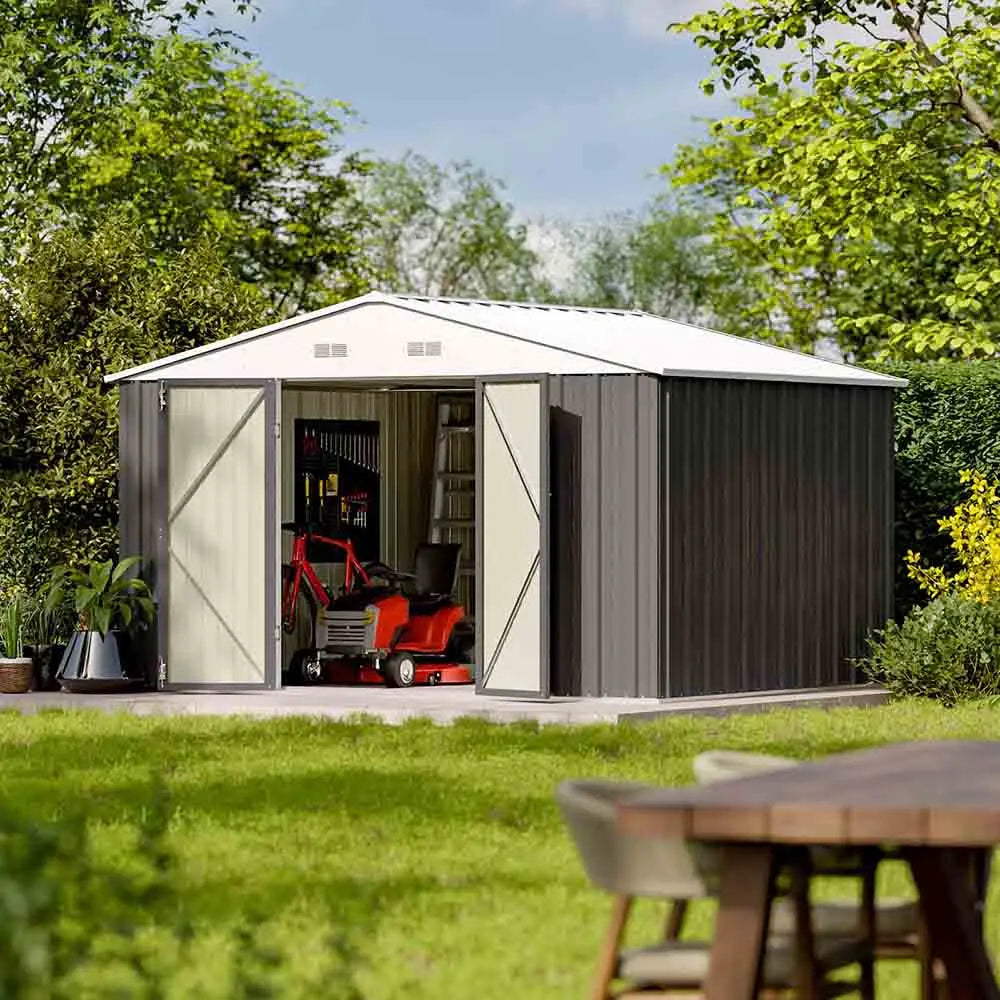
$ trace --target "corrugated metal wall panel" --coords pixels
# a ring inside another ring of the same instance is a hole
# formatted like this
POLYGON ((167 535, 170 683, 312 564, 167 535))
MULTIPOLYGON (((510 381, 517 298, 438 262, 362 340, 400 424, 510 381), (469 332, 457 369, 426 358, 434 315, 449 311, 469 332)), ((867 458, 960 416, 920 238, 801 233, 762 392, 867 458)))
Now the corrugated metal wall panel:
POLYGON ((883 623, 891 610, 892 514, 892 390, 725 380, 670 379, 663 385, 669 411, 669 576, 663 591, 669 633, 670 694, 681 695, 835 685, 856 680, 848 659, 863 654, 866 631, 883 623))
MULTIPOLYGON (((299 418, 377 420, 380 424, 380 450, 383 466, 381 509, 382 558, 391 565, 411 569, 416 546, 427 538, 435 417, 435 395, 430 392, 355 392, 289 388, 282 390, 282 468, 289 473, 282 476, 282 520, 291 520, 294 514, 291 470, 294 462, 294 419, 299 418)), ((286 562, 290 553, 290 536, 283 532, 282 555, 286 562)))
MULTIPOLYGON (((157 583, 157 565, 159 530, 156 520, 159 485, 159 458, 158 425, 159 418, 158 385, 154 383, 123 383, 119 388, 119 557, 138 555, 143 558, 142 576, 152 588, 155 600, 160 598, 157 583)), ((137 655, 150 682, 155 681, 157 655, 156 628, 144 632, 138 643, 137 655)))
POLYGON ((659 546, 661 518, 660 431, 660 391, 654 376, 556 376, 549 379, 552 416, 552 662, 554 694, 658 697, 663 692, 660 632, 660 577, 659 546))

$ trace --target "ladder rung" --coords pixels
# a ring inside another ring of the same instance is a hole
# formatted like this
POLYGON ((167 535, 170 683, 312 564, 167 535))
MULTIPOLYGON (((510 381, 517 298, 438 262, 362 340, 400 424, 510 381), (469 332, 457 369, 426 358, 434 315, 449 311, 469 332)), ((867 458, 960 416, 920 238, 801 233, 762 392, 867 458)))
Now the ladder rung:
POLYGON ((445 424, 440 426, 441 433, 446 434, 451 434, 472 433, 475 429, 474 425, 468 424, 445 424))
POLYGON ((475 496, 475 490, 471 488, 447 488, 444 493, 448 496, 464 496, 468 497, 475 496))
POLYGON ((474 528, 475 524, 474 519, 455 519, 435 518, 434 521, 435 526, 445 528, 474 528))
POLYGON ((465 482, 475 482, 475 473, 464 471, 452 471, 444 470, 435 472, 436 478, 443 479, 447 479, 465 482))
POLYGON ((466 577, 475 575, 475 567, 464 567, 459 570, 460 576, 464 576, 466 577))

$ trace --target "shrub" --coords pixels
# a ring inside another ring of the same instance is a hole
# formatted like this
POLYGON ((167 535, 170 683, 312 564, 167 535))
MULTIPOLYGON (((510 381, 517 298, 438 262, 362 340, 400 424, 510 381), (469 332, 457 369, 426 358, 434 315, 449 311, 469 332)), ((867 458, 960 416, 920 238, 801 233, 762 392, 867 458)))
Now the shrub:
POLYGON ((937 597, 949 593, 957 593, 983 603, 1000 598, 1000 497, 997 492, 998 485, 977 472, 963 471, 960 476, 961 483, 970 484, 970 497, 956 507, 953 514, 939 521, 940 528, 950 534, 954 557, 960 568, 950 577, 942 567, 924 567, 918 552, 908 552, 905 559, 908 573, 930 596, 937 597))
POLYGON ((1000 694, 1000 601, 983 602, 961 594, 947 593, 910 613, 900 624, 892 620, 869 640, 870 656, 861 665, 868 675, 885 686, 893 697, 911 696, 933 698, 947 705, 974 698, 1000 694))
POLYGON ((918 583, 910 575, 903 556, 912 549, 950 573, 958 569, 949 539, 938 522, 964 498, 960 471, 974 468, 990 479, 1000 478, 1000 362, 984 361, 964 362, 890 362, 865 366, 909 380, 909 386, 895 391, 895 549, 896 553, 895 616, 900 621, 910 609, 927 601, 918 583))

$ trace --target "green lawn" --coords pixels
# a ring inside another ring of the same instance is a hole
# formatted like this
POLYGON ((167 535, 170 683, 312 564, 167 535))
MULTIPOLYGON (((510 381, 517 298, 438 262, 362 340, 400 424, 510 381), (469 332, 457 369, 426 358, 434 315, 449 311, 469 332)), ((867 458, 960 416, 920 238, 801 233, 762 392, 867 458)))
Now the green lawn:
MULTIPOLYGON (((97 826, 102 851, 116 851, 147 797, 151 768, 169 766, 176 808, 171 841, 179 854, 184 888, 205 936, 197 975, 208 981, 218 954, 212 938, 249 910, 268 916, 276 943, 296 954, 287 997, 307 996, 306 979, 322 966, 329 927, 346 927, 365 961, 356 978, 364 1000, 385 998, 511 1000, 584 997, 607 909, 607 900, 587 886, 552 802, 552 787, 565 777, 602 775, 672 784, 689 783, 691 758, 702 749, 723 746, 810 757, 887 741, 917 738, 1000 738, 1000 709, 977 706, 944 711, 934 706, 901 704, 877 709, 801 710, 726 719, 684 718, 644 726, 544 727, 489 725, 470 720, 445 729, 418 722, 399 727, 290 720, 265 723, 230 719, 147 719, 86 713, 0 714, 0 790, 17 809, 48 819, 85 807, 97 826)), ((906 966, 888 970, 889 1000, 917 995, 906 966)), ((640 908, 636 931, 653 932, 662 912, 651 904, 640 908)), ((899 869, 886 871, 887 889, 908 887, 899 869)), ((190 992, 209 997, 213 990, 188 986, 190 992)), ((711 912, 702 909, 697 921, 706 927, 711 912)))

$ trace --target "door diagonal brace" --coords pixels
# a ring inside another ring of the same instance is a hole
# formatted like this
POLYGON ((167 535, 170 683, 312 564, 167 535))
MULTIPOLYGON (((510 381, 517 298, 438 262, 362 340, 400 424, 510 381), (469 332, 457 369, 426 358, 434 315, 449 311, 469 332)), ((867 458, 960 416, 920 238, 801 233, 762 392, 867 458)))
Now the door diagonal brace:
POLYGON ((199 489, 219 461, 265 399, 267 392, 266 386, 260 392, 258 396, 254 398, 239 420, 216 450, 208 462, 188 488, 168 516, 168 524, 172 523, 199 489))

